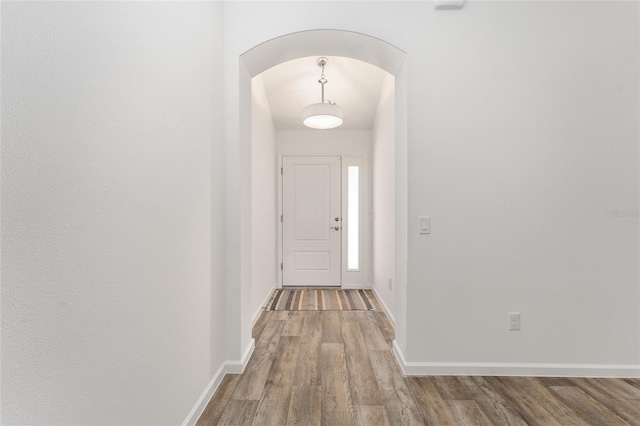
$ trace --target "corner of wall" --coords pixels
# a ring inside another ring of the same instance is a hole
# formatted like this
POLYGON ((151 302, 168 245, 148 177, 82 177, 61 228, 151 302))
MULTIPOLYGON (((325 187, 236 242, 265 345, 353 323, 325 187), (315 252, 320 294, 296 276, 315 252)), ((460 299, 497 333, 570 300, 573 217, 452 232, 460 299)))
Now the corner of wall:
POLYGON ((373 291, 381 305, 383 309, 383 311, 393 326, 395 327, 395 318, 387 305, 384 300, 380 297, 377 289, 376 286, 370 285, 370 287, 373 291))
POLYGON ((198 400, 183 422, 181 426, 190 426, 195 425, 213 396, 218 387, 224 378, 226 374, 242 374, 244 371, 255 349, 255 341, 253 337, 244 352, 241 359, 237 361, 227 361, 222 364, 216 372, 206 387, 198 400))
POLYGON ((251 327, 255 326, 256 323, 263 312, 263 309, 269 301, 270 298, 273 293, 277 287, 277 283, 274 283, 273 287, 269 290, 259 307, 255 312, 252 318, 251 323, 251 327))

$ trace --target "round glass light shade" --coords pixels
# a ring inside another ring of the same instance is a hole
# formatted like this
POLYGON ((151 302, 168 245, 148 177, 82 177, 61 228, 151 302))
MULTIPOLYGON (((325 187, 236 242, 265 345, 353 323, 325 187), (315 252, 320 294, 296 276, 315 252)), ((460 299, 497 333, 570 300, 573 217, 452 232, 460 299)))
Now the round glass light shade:
POLYGON ((303 112, 303 124, 308 127, 316 129, 329 129, 337 127, 343 123, 343 118, 342 109, 336 105, 328 103, 315 103, 317 104, 312 104, 306 107, 303 112))

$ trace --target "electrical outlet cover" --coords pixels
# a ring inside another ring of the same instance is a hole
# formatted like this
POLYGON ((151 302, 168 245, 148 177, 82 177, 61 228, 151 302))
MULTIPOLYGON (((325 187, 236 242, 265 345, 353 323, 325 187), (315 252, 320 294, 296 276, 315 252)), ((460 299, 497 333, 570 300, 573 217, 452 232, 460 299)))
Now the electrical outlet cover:
POLYGON ((520 313, 518 312, 511 312, 508 314, 509 320, 509 330, 520 330, 521 328, 520 313))

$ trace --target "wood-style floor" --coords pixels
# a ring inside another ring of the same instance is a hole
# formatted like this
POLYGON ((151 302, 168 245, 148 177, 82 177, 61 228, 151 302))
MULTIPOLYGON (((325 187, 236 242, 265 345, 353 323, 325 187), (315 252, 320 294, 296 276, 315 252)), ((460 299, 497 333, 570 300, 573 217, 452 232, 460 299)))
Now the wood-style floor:
POLYGON ((640 425, 640 380, 508 377, 466 377, 460 376, 404 377, 391 351, 393 330, 382 311, 302 312, 263 312, 252 332, 256 341, 255 351, 244 373, 225 377, 197 424, 205 425, 405 425, 640 425))

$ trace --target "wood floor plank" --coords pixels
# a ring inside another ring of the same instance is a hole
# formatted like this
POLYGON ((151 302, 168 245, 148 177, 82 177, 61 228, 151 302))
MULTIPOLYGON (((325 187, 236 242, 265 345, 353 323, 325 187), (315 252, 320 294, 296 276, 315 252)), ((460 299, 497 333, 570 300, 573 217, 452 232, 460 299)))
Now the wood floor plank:
POLYGON ((537 426, 535 425, 546 426, 562 426, 560 422, 554 418, 554 416, 542 407, 539 402, 526 392, 520 390, 510 382, 506 381, 507 377, 485 377, 485 379, 491 386, 497 392, 515 409, 528 425, 537 426))
POLYGON ((573 384, 570 379, 571 378, 561 377, 539 377, 538 379, 543 385, 548 387, 551 386, 572 386, 573 384))
POLYGON ((587 424, 594 425, 612 426, 617 425, 628 425, 625 421, 592 398, 579 388, 575 386, 554 386, 550 388, 572 407, 575 412, 585 420, 587 424))
POLYGON ((313 386, 320 385, 321 381, 321 359, 322 337, 322 314, 319 312, 308 312, 305 316, 301 332, 300 347, 294 380, 294 384, 300 386, 313 386))
POLYGON ((407 384, 417 404, 418 409, 421 413, 425 425, 436 426, 452 426, 456 425, 456 421, 445 402, 437 391, 432 377, 407 377, 405 381, 407 384))
POLYGON ((354 406, 354 418, 356 426, 389 426, 389 422, 387 418, 385 410, 383 406, 354 406))
POLYGON ((252 424, 257 407, 259 402, 256 400, 230 400, 225 409, 217 425, 223 426, 232 425, 236 426, 237 425, 248 426, 252 424))
POLYGON ((236 386, 241 376, 237 374, 227 374, 222 380, 215 392, 214 396, 204 410, 197 422, 196 425, 201 426, 218 424, 224 410, 231 397, 236 386))
POLYGON ((340 316, 340 312, 336 311, 324 311, 322 316, 323 320, 322 327, 322 343, 342 343, 342 337, 340 316))
POLYGON ((470 400, 471 397, 467 389, 459 380, 457 376, 434 376, 434 382, 435 386, 444 401, 453 400, 470 400))
POLYGON ((286 323, 286 320, 269 319, 266 324, 258 340, 255 341, 256 349, 259 349, 263 347, 270 346, 275 338, 276 342, 282 334, 284 327, 286 323))
POLYGON ((629 378, 625 378, 624 381, 631 385, 640 390, 640 379, 629 378))
POLYGON ((322 390, 321 386, 295 386, 294 384, 293 388, 287 418, 287 425, 292 426, 316 426, 321 424, 321 414, 322 390))
POLYGON ((361 320, 362 318, 362 312, 356 311, 342 311, 338 314, 340 314, 341 320, 342 323, 347 322, 357 322, 361 320))
POLYGON ((321 413, 323 425, 348 425, 353 424, 354 420, 350 408, 352 405, 349 388, 348 376, 344 351, 344 345, 340 343, 322 343, 322 402, 321 413))
POLYGON ((526 423, 502 396, 501 396, 481 377, 460 377, 459 380, 464 384, 473 400, 477 403, 480 408, 493 424, 508 426, 526 426, 526 423))
POLYGON ((374 406, 381 405, 382 401, 376 378, 369 358, 365 341, 361 331, 360 322, 344 322, 342 325, 342 332, 345 350, 347 370, 349 379, 351 398, 354 405, 374 406))
POLYGON ((254 325, 252 329, 252 337, 257 341, 260 337, 264 328, 269 320, 271 316, 271 312, 267 311, 263 311, 254 325))
POLYGON ((478 406, 475 401, 469 400, 455 401, 457 400, 450 400, 445 402, 449 407, 452 414, 459 425, 468 425, 489 426, 493 425, 478 406))
POLYGON ((279 320, 270 320, 266 325, 260 339, 256 344, 256 348, 241 377, 233 392, 232 399, 239 400, 259 400, 262 396, 265 385, 274 360, 276 356, 276 352, 285 323, 285 321, 279 320))
POLYGON ((302 331, 303 323, 305 315, 305 312, 301 311, 292 311, 289 316, 285 323, 285 326, 282 335, 287 336, 300 336, 302 331))
POLYGON ((297 359, 298 358, 299 340, 299 336, 281 336, 277 351, 278 356, 274 360, 265 384, 263 395, 257 408, 253 424, 259 426, 270 424, 282 425, 286 423, 287 419, 297 359))
MULTIPOLYGON (((602 384, 618 394, 622 397, 628 399, 640 399, 640 389, 633 385, 622 379, 606 379, 608 380, 603 380, 602 384)), ((602 380, 600 379, 593 379, 596 380, 602 380)))
POLYGON ((378 324, 379 328, 383 335, 386 341, 392 342, 395 337, 395 334, 393 326, 389 320, 384 312, 380 311, 378 312, 373 312, 373 316, 378 324))
POLYGON ((640 404, 621 397, 616 393, 607 387, 602 385, 602 380, 598 379, 581 379, 570 380, 570 382, 577 386, 594 399, 611 411, 613 411, 619 416, 631 425, 640 426, 640 404))
POLYGON ((279 320, 286 321, 288 318, 291 311, 269 311, 270 315, 270 320, 279 320))
POLYGON ((561 424, 568 426, 586 426, 586 423, 569 407, 561 400, 556 397, 549 387, 543 385, 539 378, 529 377, 507 377, 503 379, 513 384, 513 387, 525 392, 536 400, 547 412, 552 414, 561 424))
POLYGON ((420 425, 424 423, 414 400, 404 380, 404 378, 391 351, 369 351, 369 355, 376 377, 389 423, 393 425, 420 425))
POLYGON ((391 346, 390 341, 387 341, 384 334, 381 329, 379 321, 376 318, 376 314, 372 315, 359 315, 360 323, 366 346, 368 350, 390 350, 391 346))

